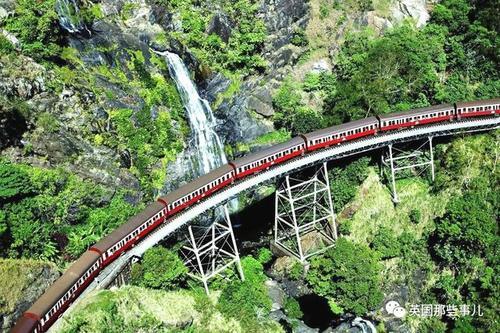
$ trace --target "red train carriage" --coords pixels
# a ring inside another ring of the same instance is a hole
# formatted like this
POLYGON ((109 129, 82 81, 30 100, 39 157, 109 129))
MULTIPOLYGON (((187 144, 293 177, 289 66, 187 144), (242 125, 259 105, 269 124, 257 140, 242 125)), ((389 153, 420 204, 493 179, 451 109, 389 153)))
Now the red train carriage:
POLYGON ((32 305, 28 311, 23 314, 22 319, 16 323, 12 330, 13 333, 40 332, 46 331, 65 309, 72 303, 76 296, 80 294, 93 279, 100 270, 101 260, 99 254, 92 251, 86 251, 79 259, 75 261, 63 275, 32 305))
POLYGON ((455 115, 455 110, 453 104, 444 104, 442 105, 434 106, 402 112, 382 115, 377 116, 380 122, 380 129, 383 131, 394 130, 406 127, 410 127, 414 126, 443 121, 452 120, 455 115))
POLYGON ((15 333, 44 332, 98 274, 101 269, 137 242, 169 217, 216 191, 225 187, 235 180, 265 169, 310 151, 362 137, 375 134, 379 131, 397 130, 402 128, 443 121, 478 116, 490 116, 500 114, 500 98, 487 101, 456 103, 456 109, 450 105, 443 105, 410 111, 379 116, 378 120, 373 117, 317 131, 294 138, 286 142, 260 151, 236 160, 213 171, 187 184, 158 200, 93 246, 66 271, 18 321, 11 331, 15 333))
POLYGON ((205 197, 234 181, 235 177, 235 173, 233 167, 226 164, 204 175, 172 192, 165 196, 159 198, 158 200, 162 202, 167 208, 169 215, 172 215, 205 197))
POLYGON ((305 152, 305 144, 304 139, 300 137, 296 137, 286 142, 261 150, 257 152, 230 162, 234 167, 236 171, 236 178, 240 179, 246 176, 267 168, 271 166, 285 161, 302 154, 305 152))
POLYGON ((488 100, 469 102, 456 103, 456 114, 458 119, 471 117, 482 116, 487 116, 491 115, 500 114, 500 99, 492 99, 488 100))
POLYGON ((119 227, 110 234, 91 247, 90 250, 96 252, 102 256, 103 267, 129 248, 133 246, 136 241, 144 236, 163 222, 167 215, 167 212, 164 205, 159 202, 154 202, 146 207, 145 209, 135 216, 129 219, 128 222, 119 227))
POLYGON ((374 117, 371 117, 351 122, 345 124, 339 125, 323 129, 302 135, 306 141, 307 145, 307 150, 310 151, 336 144, 346 141, 355 139, 374 134, 378 131, 379 125, 379 121, 374 117))

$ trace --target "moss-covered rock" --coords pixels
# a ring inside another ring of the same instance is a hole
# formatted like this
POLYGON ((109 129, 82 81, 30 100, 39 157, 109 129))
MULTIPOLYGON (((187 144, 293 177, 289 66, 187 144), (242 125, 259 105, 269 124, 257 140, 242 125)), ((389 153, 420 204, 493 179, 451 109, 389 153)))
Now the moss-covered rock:
POLYGON ((59 277, 59 273, 55 265, 47 262, 31 260, 0 259, 0 332, 7 332, 21 314, 28 309, 33 302, 59 277))

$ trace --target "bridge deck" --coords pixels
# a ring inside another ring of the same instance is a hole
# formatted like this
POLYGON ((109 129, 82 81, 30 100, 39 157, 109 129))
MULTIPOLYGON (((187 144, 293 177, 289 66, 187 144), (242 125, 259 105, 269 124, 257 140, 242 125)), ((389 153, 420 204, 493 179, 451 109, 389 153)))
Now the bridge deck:
MULTIPOLYGON (((241 180, 221 191, 214 194, 197 204, 190 207, 173 218, 170 223, 161 226, 130 250, 115 260, 112 264, 105 268, 80 296, 76 303, 93 290, 106 288, 129 260, 135 256, 141 256, 148 249, 152 247, 165 238, 209 209, 216 207, 226 202, 240 193, 272 179, 300 170, 321 162, 333 160, 383 147, 390 143, 411 141, 430 136, 446 136, 460 133, 481 131, 499 128, 500 124, 500 117, 495 118, 466 120, 402 130, 397 132, 385 133, 353 142, 345 143, 305 155, 241 180)), ((62 318, 75 307, 71 306, 59 320, 52 326, 51 331, 60 324, 62 318)))

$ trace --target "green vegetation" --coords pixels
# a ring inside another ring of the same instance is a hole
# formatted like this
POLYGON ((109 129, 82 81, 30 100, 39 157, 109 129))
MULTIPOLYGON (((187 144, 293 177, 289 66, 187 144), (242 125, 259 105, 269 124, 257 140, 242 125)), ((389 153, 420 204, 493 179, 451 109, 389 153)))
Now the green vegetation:
POLYGON ((260 248, 257 255, 257 260, 263 265, 267 264, 268 263, 272 260, 272 254, 270 250, 266 248, 260 248))
POLYGON ((116 194, 113 198, 109 199, 109 192, 92 182, 83 180, 76 176, 60 169, 50 170, 15 164, 0 160, 0 212, 0 225, 4 235, 0 248, 1 253, 13 258, 17 257, 48 259, 74 258, 79 255, 95 242, 124 222, 141 207, 135 208, 123 200, 123 193, 116 194))
POLYGON ((298 261, 296 261, 291 267, 289 272, 288 273, 288 277, 292 280, 299 280, 303 278, 304 276, 304 266, 298 261))
MULTIPOLYGON (((489 187, 479 177, 462 196, 452 198, 448 204, 446 214, 436 221, 436 228, 432 236, 433 242, 433 248, 438 264, 443 267, 443 272, 436 284, 436 296, 446 302, 452 304, 461 304, 465 303, 480 304, 485 313, 483 317, 472 317, 472 325, 477 328, 481 327, 487 331, 497 331, 500 327, 494 319, 497 315, 494 309, 497 305, 500 296, 498 250, 498 197, 494 191, 498 192, 498 178, 495 180, 497 184, 496 190, 489 187)), ((466 323, 457 321, 456 325, 463 328, 466 323)))
MULTIPOLYGON (((348 238, 354 242, 369 245, 377 254, 379 263, 383 266, 381 287, 385 294, 390 294, 403 285, 408 288, 408 297, 414 303, 437 304, 480 304, 485 316, 453 321, 446 321, 440 318, 435 320, 410 317, 407 324, 417 332, 428 332, 464 329, 471 326, 480 331, 498 331, 494 313, 487 309, 494 309, 498 301, 497 260, 494 254, 497 249, 498 227, 497 214, 498 170, 495 166, 498 133, 470 136, 455 139, 452 143, 436 146, 437 181, 432 185, 418 177, 398 180, 396 184, 401 201, 396 207, 391 201, 390 193, 380 181, 373 167, 368 167, 368 176, 357 190, 352 200, 344 206, 339 215, 340 227, 347 224, 350 230, 348 238)), ((340 314, 346 311, 337 298, 331 297, 330 302, 334 312, 340 314)))
POLYGON ((9 54, 14 51, 14 47, 10 41, 5 37, 2 35, 0 35, 0 56, 9 54))
POLYGON ((157 289, 170 290, 180 286, 186 281, 187 273, 187 269, 177 254, 175 249, 167 249, 161 246, 150 248, 144 255, 140 264, 134 264, 132 271, 132 284, 144 287, 157 289))
POLYGON ((372 248, 380 253, 382 259, 386 259, 395 257, 399 256, 401 251, 399 241, 398 239, 390 229, 384 226, 381 226, 375 236, 372 242, 372 248))
POLYGON ((245 276, 245 281, 233 280, 224 285, 222 291, 219 301, 218 308, 221 312, 229 318, 233 318, 240 321, 242 328, 244 332, 255 332, 263 330, 269 323, 259 320, 257 313, 268 313, 271 308, 271 301, 268 295, 264 282, 267 279, 263 272, 263 267, 261 263, 252 257, 243 257, 241 262, 245 276))
MULTIPOLYGON (((315 129, 373 115, 449 102, 482 98, 492 98, 498 96, 500 91, 497 68, 498 54, 495 50, 498 37, 496 33, 495 18, 491 17, 492 5, 486 2, 475 3, 473 7, 467 0, 448 0, 440 3, 432 13, 430 23, 421 29, 416 28, 408 21, 388 31, 382 36, 376 36, 370 29, 348 34, 339 52, 332 61, 336 65, 332 74, 312 74, 305 77, 304 82, 285 81, 275 95, 274 100, 277 111, 274 125, 298 133, 304 129, 301 121, 303 117, 309 120, 310 128, 315 129), (317 92, 322 99, 322 103, 312 106, 305 103, 308 92, 317 92)), ((360 9, 365 7, 359 2, 360 9)))
MULTIPOLYGON (((151 74, 142 51, 134 51, 128 50, 127 55, 130 59, 123 70, 117 67, 111 69, 103 66, 97 68, 98 73, 128 91, 134 89, 145 103, 140 110, 124 109, 113 109, 108 111, 110 121, 113 126, 112 130, 99 133, 97 138, 99 145, 104 145, 117 150, 123 154, 130 156, 130 165, 123 165, 130 169, 140 180, 142 189, 145 191, 147 198, 151 198, 153 191, 163 188, 166 178, 166 164, 175 159, 178 153, 184 149, 184 143, 189 133, 189 128, 185 119, 183 105, 175 86, 171 79, 165 77, 161 72, 151 74)), ((164 60, 152 54, 151 63, 157 64, 157 67, 164 66, 164 60)), ((108 97, 114 99, 113 94, 108 97)), ((95 133, 92 139, 96 140, 95 133)))
POLYGON ((18 0, 16 4, 14 15, 6 19, 4 28, 8 31, 14 33, 20 40, 23 53, 32 57, 38 60, 46 59, 51 60, 58 57, 61 50, 62 40, 62 36, 58 21, 58 17, 55 8, 55 0, 49 0, 41 2, 36 0, 18 0))
POLYGON ((339 238, 334 249, 330 249, 323 255, 312 259, 310 269, 307 275, 307 281, 317 294, 333 299, 344 311, 360 315, 376 308, 383 299, 383 295, 380 288, 381 278, 380 273, 381 269, 376 252, 369 249, 366 245, 354 243, 344 238, 339 238))
POLYGON ((227 42, 214 33, 207 35, 207 28, 214 14, 211 8, 202 4, 198 8, 192 5, 196 2, 192 0, 184 1, 173 1, 151 0, 152 3, 180 12, 182 24, 182 31, 173 33, 167 38, 173 38, 179 41, 189 48, 201 62, 212 70, 221 71, 236 71, 245 74, 257 70, 263 70, 265 64, 260 54, 266 35, 264 22, 256 17, 259 2, 254 0, 220 1, 222 12, 221 16, 229 22, 231 31, 227 42))
POLYGON ((55 278, 58 274, 55 265, 45 262, 33 260, 22 260, 0 259, 0 313, 7 314, 14 312, 19 302, 25 301, 26 297, 31 298, 37 296, 29 294, 34 292, 33 287, 42 284, 46 285, 49 281, 43 281, 51 275, 55 278))
POLYGON ((340 168, 341 167, 332 168, 329 172, 329 176, 331 180, 330 185, 332 196, 335 200, 335 210, 340 211, 344 206, 347 203, 353 198, 360 184, 364 181, 368 174, 368 166, 370 162, 370 158, 366 157, 363 157, 350 163, 346 167, 340 168))
POLYGON ((288 79, 279 89, 273 99, 273 104, 276 110, 276 113, 274 117, 274 123, 279 128, 284 128, 292 133, 294 136, 298 134, 310 132, 315 129, 323 127, 323 121, 322 116, 306 105, 302 102, 302 98, 300 94, 298 85, 288 79))
POLYGON ((287 298, 284 307, 285 312, 290 318, 299 319, 303 316, 303 312, 301 310, 299 302, 293 298, 287 298))
MULTIPOLYGON (((127 286, 114 291, 103 290, 91 295, 76 306, 57 332, 158 332, 165 333, 169 332, 184 333, 198 332, 203 333, 244 333, 249 331, 245 330, 238 319, 230 318, 220 312, 217 308, 218 304, 217 296, 208 297, 200 290, 188 291, 184 290, 168 292, 137 287, 127 286)), ((251 332, 283 332, 277 323, 268 323, 251 332)))

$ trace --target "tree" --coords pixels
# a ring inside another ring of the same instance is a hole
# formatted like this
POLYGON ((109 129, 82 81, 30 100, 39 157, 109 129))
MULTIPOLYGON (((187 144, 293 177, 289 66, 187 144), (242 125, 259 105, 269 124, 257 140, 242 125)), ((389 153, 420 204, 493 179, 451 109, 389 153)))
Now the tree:
POLYGON ((378 262, 378 257, 375 251, 369 249, 366 245, 354 243, 344 238, 339 238, 336 244, 336 247, 329 250, 322 256, 312 259, 310 268, 306 278, 308 283, 316 293, 322 296, 330 298, 345 311, 353 313, 357 315, 362 315, 378 306, 383 299, 383 295, 380 289, 380 274, 381 268, 378 262))
POLYGON ((133 271, 133 283, 145 287, 159 289, 172 289, 180 287, 186 280, 188 270, 187 269, 182 261, 174 250, 167 249, 161 246, 157 246, 146 251, 140 264, 136 265, 133 271))
POLYGON ((296 319, 300 319, 303 315, 299 302, 295 299, 291 297, 290 297, 286 299, 284 306, 285 313, 286 313, 288 317, 296 319))
POLYGON ((395 236, 393 231, 386 227, 382 226, 379 229, 372 242, 372 248, 380 253, 383 260, 384 259, 392 258, 400 255, 400 248, 397 237, 395 236))
MULTIPOLYGON (((2 236, 5 232, 7 230, 6 215, 4 211, 0 209, 0 238, 1 240, 2 236)), ((2 246, 0 246, 0 251, 2 248, 2 246)))
POLYGON ((418 30, 409 24, 405 24, 389 31, 382 37, 362 42, 356 37, 350 36, 350 41, 343 47, 339 56, 341 60, 338 71, 339 77, 337 95, 327 102, 325 113, 346 115, 347 119, 357 119, 376 114, 381 114, 389 112, 399 103, 406 103, 408 107, 425 106, 431 102, 435 92, 435 86, 439 80, 437 74, 444 70, 446 61, 444 49, 445 29, 434 26, 418 30), (422 96, 425 97, 422 104, 422 96))
POLYGON ((255 332, 262 331, 257 315, 260 311, 269 312, 271 308, 271 301, 264 283, 267 278, 264 274, 262 264, 254 258, 248 256, 241 259, 241 262, 245 277, 245 282, 235 279, 227 283, 223 287, 222 292, 217 306, 222 313, 229 317, 235 318, 241 322, 243 327, 243 331, 248 332, 255 332))
POLYGON ((368 173, 368 166, 371 160, 367 157, 362 157, 350 163, 344 167, 338 167, 334 168, 328 173, 331 180, 330 184, 332 195, 335 199, 335 206, 337 211, 340 211, 355 195, 359 185, 364 181, 368 173))
POLYGON ((447 206, 447 213, 437 221, 434 236, 435 242, 434 249, 437 255, 442 261, 446 265, 454 267, 467 264, 472 257, 484 257, 491 249, 494 243, 498 227, 494 217, 493 210, 490 203, 484 200, 482 192, 466 192, 463 197, 454 197, 447 206))

